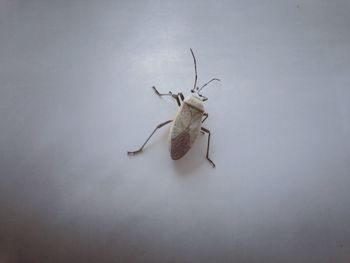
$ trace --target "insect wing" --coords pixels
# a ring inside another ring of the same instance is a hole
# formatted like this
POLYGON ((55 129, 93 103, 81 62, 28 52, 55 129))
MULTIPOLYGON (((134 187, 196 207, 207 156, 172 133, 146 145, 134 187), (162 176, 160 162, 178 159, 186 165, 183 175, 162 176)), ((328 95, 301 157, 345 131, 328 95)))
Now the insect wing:
POLYGON ((195 108, 191 105, 187 103, 183 103, 180 108, 176 116, 171 129, 170 136, 170 151, 172 159, 176 160, 179 159, 185 155, 191 147, 199 133, 201 125, 201 120, 203 112, 195 108))

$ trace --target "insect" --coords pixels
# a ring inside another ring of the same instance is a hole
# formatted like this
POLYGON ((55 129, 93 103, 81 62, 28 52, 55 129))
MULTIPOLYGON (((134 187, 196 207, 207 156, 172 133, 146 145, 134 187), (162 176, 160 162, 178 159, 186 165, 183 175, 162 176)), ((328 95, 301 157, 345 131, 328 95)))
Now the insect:
POLYGON ((192 49, 190 49, 194 62, 195 76, 194 85, 186 99, 182 93, 174 94, 170 91, 167 93, 160 93, 154 86, 152 87, 155 93, 159 96, 170 96, 175 99, 179 107, 179 108, 174 118, 166 121, 156 126, 156 127, 139 149, 135 151, 129 151, 127 155, 134 155, 140 153, 150 139, 158 129, 170 123, 172 124, 170 129, 169 140, 169 148, 171 157, 173 160, 177 160, 183 157, 190 149, 200 132, 203 134, 207 133, 208 135, 206 158, 214 168, 215 166, 214 162, 209 157, 210 139, 211 135, 210 131, 202 126, 202 123, 208 118, 209 114, 205 112, 203 102, 209 99, 201 94, 202 89, 210 83, 214 81, 221 81, 217 78, 213 78, 200 87, 197 86, 197 64, 195 56, 192 49))

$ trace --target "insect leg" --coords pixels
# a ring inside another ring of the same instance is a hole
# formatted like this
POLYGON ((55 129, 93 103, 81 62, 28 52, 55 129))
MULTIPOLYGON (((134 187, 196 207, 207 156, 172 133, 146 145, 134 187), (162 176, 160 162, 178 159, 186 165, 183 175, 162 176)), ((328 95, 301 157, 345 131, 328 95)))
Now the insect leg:
POLYGON ((160 93, 155 87, 154 85, 152 88, 157 95, 160 96, 172 96, 176 101, 179 107, 180 105, 181 107, 181 101, 185 100, 184 99, 184 97, 182 93, 174 94, 170 91, 167 93, 160 93))
POLYGON ((179 97, 180 97, 181 101, 185 101, 183 100, 185 99, 183 94, 181 92, 176 95, 179 97))
MULTIPOLYGON (((203 113, 204 119, 203 118, 202 123, 204 123, 204 121, 208 118, 209 114, 205 112, 204 115, 203 113)), ((200 130, 202 131, 200 131, 202 135, 206 134, 203 132, 205 131, 200 130)))
POLYGON ((209 154, 210 140, 211 134, 209 130, 205 128, 201 127, 201 130, 207 133, 208 133, 208 139, 207 148, 206 159, 211 163, 214 168, 215 166, 215 165, 213 161, 209 158, 209 154))
POLYGON ((176 99, 177 103, 180 108, 181 104, 181 103, 178 95, 173 95, 173 98, 176 99))
POLYGON ((169 93, 161 93, 154 87, 156 86, 152 86, 152 88, 154 91, 158 96, 173 96, 172 92, 170 90, 169 93))
POLYGON ((162 123, 158 125, 157 126, 147 139, 144 143, 140 148, 141 149, 139 149, 135 151, 128 151, 127 154, 130 155, 134 155, 141 152, 142 151, 144 147, 156 131, 158 129, 171 122, 172 122, 172 120, 168 120, 168 121, 162 123))
POLYGON ((173 95, 173 98, 176 99, 178 106, 182 106, 181 105, 184 100, 184 96, 181 92, 175 95, 173 95))
POLYGON ((202 123, 204 123, 204 121, 208 118, 209 114, 205 112, 203 115, 204 116, 205 116, 203 120, 202 119, 202 123))

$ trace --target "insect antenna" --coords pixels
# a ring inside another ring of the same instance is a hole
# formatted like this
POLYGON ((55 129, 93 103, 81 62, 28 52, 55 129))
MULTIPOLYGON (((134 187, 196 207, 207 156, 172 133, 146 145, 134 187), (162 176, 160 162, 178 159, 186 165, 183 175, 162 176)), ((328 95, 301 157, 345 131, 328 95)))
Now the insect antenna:
MULTIPOLYGON (((196 89, 197 79, 197 70, 196 59, 192 49, 190 48, 191 53, 194 61, 195 73, 195 80, 193 89, 191 90, 192 92, 196 89)), ((198 87, 197 88, 198 90, 198 87)))
POLYGON ((214 78, 212 79, 204 84, 205 85, 200 86, 202 87, 198 89, 198 93, 200 91, 206 86, 213 81, 220 81, 220 79, 216 78, 214 78))

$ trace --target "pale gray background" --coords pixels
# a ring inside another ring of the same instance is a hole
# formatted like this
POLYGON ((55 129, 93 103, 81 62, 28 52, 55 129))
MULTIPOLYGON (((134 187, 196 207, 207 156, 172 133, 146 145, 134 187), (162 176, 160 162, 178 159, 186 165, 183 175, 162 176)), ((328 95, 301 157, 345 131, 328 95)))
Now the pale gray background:
POLYGON ((0 262, 296 262, 350 262, 350 32, 350 0, 262 1, 90 1, 0 0, 0 262), (194 49, 198 60, 199 82, 203 83, 213 76, 223 79, 203 92, 209 97, 206 107, 210 116, 205 126, 213 131, 211 156, 218 166, 214 170, 205 159, 206 136, 201 136, 187 156, 176 163, 170 159, 167 141, 168 126, 157 133, 142 155, 130 158, 125 151, 137 148, 157 124, 170 118, 177 109, 175 101, 168 98, 157 98, 150 87, 155 84, 162 91, 189 92, 193 83, 193 65, 189 47, 194 49))

